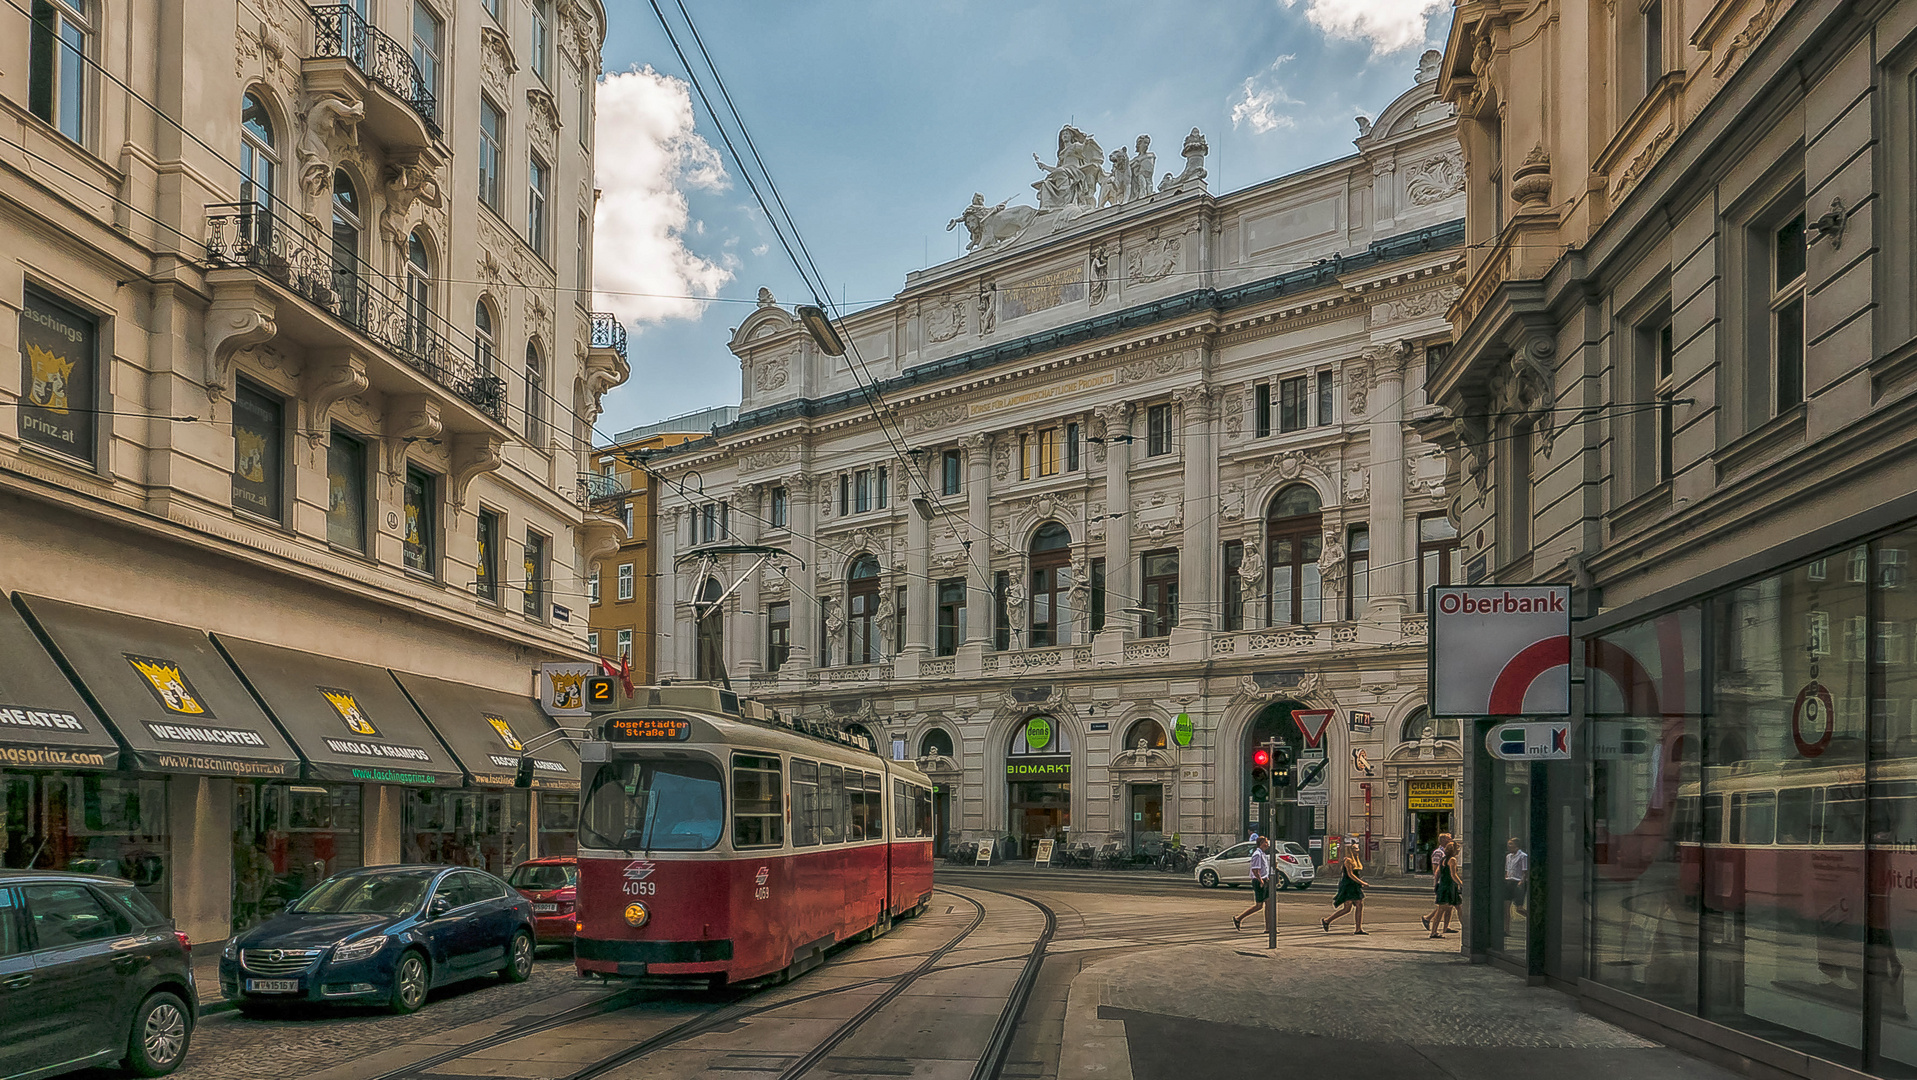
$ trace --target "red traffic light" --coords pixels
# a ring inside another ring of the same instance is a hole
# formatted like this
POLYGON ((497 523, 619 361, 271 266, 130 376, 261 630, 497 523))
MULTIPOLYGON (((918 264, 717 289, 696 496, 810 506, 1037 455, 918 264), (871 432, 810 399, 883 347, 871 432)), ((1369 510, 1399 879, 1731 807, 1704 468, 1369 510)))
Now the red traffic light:
POLYGON ((1253 751, 1252 760, 1254 766, 1260 767, 1264 767, 1269 765, 1271 758, 1270 752, 1267 749, 1259 748, 1253 751))

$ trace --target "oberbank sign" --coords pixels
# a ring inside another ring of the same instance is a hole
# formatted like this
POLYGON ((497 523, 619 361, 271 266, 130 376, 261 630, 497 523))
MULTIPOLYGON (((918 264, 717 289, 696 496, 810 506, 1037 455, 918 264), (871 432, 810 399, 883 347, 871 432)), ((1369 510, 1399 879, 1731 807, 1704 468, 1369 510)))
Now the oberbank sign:
POLYGON ((1433 587, 1427 610, 1431 612, 1429 663, 1433 714, 1448 718, 1568 715, 1570 711, 1570 586, 1564 585, 1510 587, 1433 587))

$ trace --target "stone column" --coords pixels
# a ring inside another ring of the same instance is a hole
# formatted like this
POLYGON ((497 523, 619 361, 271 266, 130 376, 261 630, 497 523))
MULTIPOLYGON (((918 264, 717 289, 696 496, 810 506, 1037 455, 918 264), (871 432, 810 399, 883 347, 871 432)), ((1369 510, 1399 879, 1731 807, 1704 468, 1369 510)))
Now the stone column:
MULTIPOLYGON (((656 678, 690 678, 690 673, 679 670, 678 628, 676 617, 678 578, 675 566, 676 551, 682 541, 684 524, 688 510, 682 507, 657 509, 658 530, 655 540, 655 607, 651 623, 656 642, 662 638, 664 646, 654 648, 657 666, 656 678)), ((635 656, 641 652, 641 645, 635 641, 632 648, 635 656)), ((663 486, 653 488, 655 493, 663 491, 663 486)), ((601 589, 607 585, 602 577, 601 589)), ((616 652, 616 636, 613 643, 616 652)))
POLYGON ((1403 424, 1403 376, 1411 351, 1408 343, 1367 347, 1364 353, 1365 365, 1352 369, 1348 375, 1348 400, 1356 413, 1363 406, 1369 409, 1369 524, 1372 570, 1368 618, 1395 623, 1409 608, 1408 599, 1417 577, 1408 561, 1414 553, 1407 541, 1404 499, 1403 424), (1364 394, 1367 376, 1371 381, 1370 394, 1364 394))
POLYGON ((1214 569, 1217 563, 1218 534, 1215 489, 1217 454, 1213 444, 1212 425, 1217 394, 1214 388, 1203 383, 1176 391, 1175 397, 1180 407, 1183 437, 1184 524, 1180 565, 1180 600, 1178 626, 1190 629, 1207 630, 1218 623, 1213 614, 1219 605, 1220 589, 1214 569))
POLYGON ((805 669, 811 667, 818 655, 818 626, 821 612, 811 584, 816 581, 818 552, 816 540, 817 498, 813 477, 802 472, 784 479, 788 494, 788 517, 793 553, 804 566, 790 568, 791 637, 792 649, 782 673, 789 673, 803 682, 805 669))
MULTIPOLYGON (((741 614, 726 627, 730 671, 734 675, 745 679, 763 670, 764 613, 761 606, 760 573, 753 568, 742 581, 736 594, 736 608, 741 614)), ((732 515, 734 538, 738 543, 755 544, 759 542, 762 528, 761 509, 762 484, 744 484, 736 488, 734 496, 735 509, 732 515)), ((737 556, 737 566, 743 572, 754 565, 757 556, 737 556)))
POLYGON ((969 545, 967 564, 968 589, 965 644, 986 647, 990 641, 994 608, 991 577, 990 511, 992 435, 976 434, 962 438, 967 470, 967 511, 968 525, 964 539, 969 545))
POLYGON ((1138 605, 1135 570, 1132 557, 1129 470, 1132 454, 1131 432, 1134 409, 1129 401, 1095 407, 1095 416, 1103 428, 1106 475, 1105 525, 1106 632, 1121 630, 1120 638, 1128 639, 1136 634, 1137 624, 1124 610, 1138 605))

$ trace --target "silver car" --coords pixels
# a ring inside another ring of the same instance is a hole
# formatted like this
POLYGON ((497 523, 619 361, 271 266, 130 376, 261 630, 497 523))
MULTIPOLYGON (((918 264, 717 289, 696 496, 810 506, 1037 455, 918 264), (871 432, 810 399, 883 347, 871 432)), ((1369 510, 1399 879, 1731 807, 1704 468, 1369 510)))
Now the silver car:
MULTIPOLYGON (((1253 844, 1245 842, 1230 847, 1199 862, 1194 870, 1194 878, 1202 887, 1211 888, 1223 884, 1236 887, 1249 883, 1249 867, 1253 844)), ((1271 851, 1276 887, 1281 890, 1290 888, 1307 889, 1315 882, 1315 867, 1310 855, 1304 847, 1292 841, 1274 841, 1271 851)))

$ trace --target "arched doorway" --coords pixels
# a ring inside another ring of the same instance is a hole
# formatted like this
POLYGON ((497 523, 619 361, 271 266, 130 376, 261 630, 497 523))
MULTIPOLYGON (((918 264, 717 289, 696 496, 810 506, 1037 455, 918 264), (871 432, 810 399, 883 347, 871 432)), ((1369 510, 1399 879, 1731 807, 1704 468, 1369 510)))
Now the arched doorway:
POLYGON ((1072 741, 1067 731, 1050 715, 1037 715, 1026 718, 1012 730, 1006 752, 1007 830, 1015 839, 1019 857, 1032 857, 1040 839, 1065 840, 1070 824, 1072 741))
POLYGON ((1072 583, 1070 563, 1070 536, 1066 528, 1056 522, 1048 522, 1036 531, 1030 547, 1031 595, 1029 641, 1032 648, 1071 644, 1071 616, 1069 594, 1072 583))
POLYGON ((1442 752, 1460 746, 1462 723, 1456 718, 1433 718, 1426 707, 1419 707, 1404 720, 1400 736, 1404 744, 1420 744, 1418 764, 1401 777, 1405 801, 1403 838, 1406 871, 1421 873, 1430 870, 1430 854, 1439 836, 1456 833, 1459 823, 1456 804, 1457 779, 1453 774, 1453 762, 1462 760, 1457 754, 1442 752))
MULTIPOLYGON (((1268 704, 1247 727, 1239 757, 1243 774, 1244 834, 1258 830, 1263 807, 1251 799, 1252 754, 1255 749, 1274 740, 1281 746, 1283 760, 1295 766, 1306 752, 1303 736, 1292 717, 1292 711, 1310 707, 1295 700, 1285 699, 1268 704)), ((1278 800, 1286 789, 1277 783, 1279 762, 1274 761, 1270 836, 1276 841, 1292 841, 1318 855, 1310 840, 1322 837, 1325 831, 1316 814, 1316 808, 1278 800)), ((1322 741, 1317 749, 1310 751, 1313 755, 1324 755, 1328 750, 1322 741)))
MULTIPOLYGON (((948 858, 948 836, 952 831, 952 792, 948 777, 942 775, 933 779, 933 842, 935 858, 948 858)), ((952 735, 943 729, 935 727, 927 730, 921 737, 917 755, 919 759, 941 758, 948 762, 956 762, 955 745, 952 735)))
POLYGON ((1322 552, 1322 526, 1321 505, 1315 489, 1305 484, 1294 484, 1277 493, 1269 506, 1266 517, 1268 604, 1268 624, 1273 626, 1313 624, 1322 621, 1322 585, 1319 562, 1322 552))
POLYGON ((716 579, 708 578, 701 590, 697 631, 696 662, 696 678, 704 682, 719 682, 723 680, 724 652, 723 614, 717 602, 724 591, 716 579))

